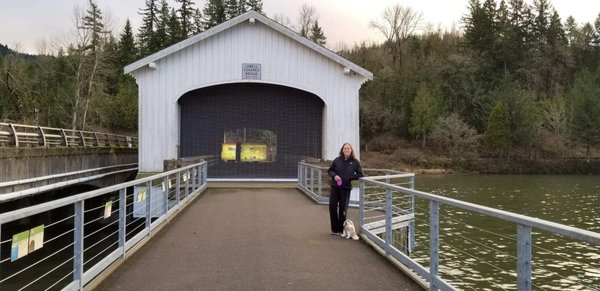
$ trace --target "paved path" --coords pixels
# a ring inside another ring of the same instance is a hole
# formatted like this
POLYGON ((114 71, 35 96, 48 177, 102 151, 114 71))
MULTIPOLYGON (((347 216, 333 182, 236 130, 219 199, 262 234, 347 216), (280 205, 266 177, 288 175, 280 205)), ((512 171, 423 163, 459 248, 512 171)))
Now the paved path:
MULTIPOLYGON (((129 258, 95 290, 371 290, 422 290, 420 287, 364 242, 343 239, 329 234, 329 219, 327 206, 316 204, 297 189, 208 189, 135 254, 129 258)), ((350 217, 357 221, 357 210, 351 210, 350 217)))

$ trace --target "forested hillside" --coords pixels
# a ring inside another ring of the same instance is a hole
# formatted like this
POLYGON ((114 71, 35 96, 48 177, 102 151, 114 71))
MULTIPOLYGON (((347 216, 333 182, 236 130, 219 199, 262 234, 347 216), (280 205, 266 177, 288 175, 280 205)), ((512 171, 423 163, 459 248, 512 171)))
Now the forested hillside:
POLYGON ((600 14, 594 23, 578 23, 572 16, 563 20, 548 0, 534 0, 531 6, 520 0, 501 1, 487 0, 471 0, 462 20, 463 30, 446 31, 430 29, 422 33, 416 33, 414 28, 419 27, 419 14, 407 7, 397 6, 387 9, 380 20, 374 21, 373 26, 388 39, 382 44, 363 44, 341 52, 344 56, 375 73, 374 80, 364 85, 361 91, 361 132, 365 147, 384 151, 392 139, 382 140, 377 137, 391 135, 418 142, 422 148, 433 150, 450 157, 453 163, 480 157, 493 157, 564 160, 573 157, 577 149, 583 149, 588 159, 600 142, 600 14))
MULTIPOLYGON (((379 151, 400 156, 395 150, 401 145, 441 159, 435 166, 453 167, 483 158, 511 160, 546 160, 565 161, 577 157, 590 159, 598 156, 600 141, 600 13, 594 23, 582 23, 553 9, 549 0, 520 1, 470 0, 458 29, 437 29, 423 22, 421 14, 409 7, 398 5, 389 7, 372 23, 373 33, 383 35, 386 40, 380 43, 361 43, 337 52, 374 73, 374 79, 364 84, 360 92, 361 141, 365 152, 379 151)), ((140 10, 143 20, 136 32, 129 21, 117 31, 108 31, 102 12, 92 0, 75 20, 73 42, 53 45, 59 48, 33 56, 24 55, 0 45, 0 121, 79 129, 137 130, 137 88, 134 79, 122 73, 125 65, 205 30, 251 9, 265 14, 260 0, 207 0, 201 8, 190 0, 177 0, 173 8, 165 1, 147 0, 140 10)), ((319 25, 319 15, 313 7, 304 5, 299 12, 297 24, 292 24, 287 16, 275 15, 273 19, 293 28, 300 34, 322 45, 326 45, 326 32, 319 25)))

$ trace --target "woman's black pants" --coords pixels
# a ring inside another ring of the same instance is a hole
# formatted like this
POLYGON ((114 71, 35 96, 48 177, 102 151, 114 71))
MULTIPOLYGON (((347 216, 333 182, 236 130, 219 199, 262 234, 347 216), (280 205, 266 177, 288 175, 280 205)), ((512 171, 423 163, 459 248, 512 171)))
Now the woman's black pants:
POLYGON ((341 233, 343 230, 343 223, 346 219, 346 213, 349 203, 351 189, 345 189, 333 186, 331 186, 331 192, 329 202, 329 207, 331 227, 331 231, 335 233, 341 233))

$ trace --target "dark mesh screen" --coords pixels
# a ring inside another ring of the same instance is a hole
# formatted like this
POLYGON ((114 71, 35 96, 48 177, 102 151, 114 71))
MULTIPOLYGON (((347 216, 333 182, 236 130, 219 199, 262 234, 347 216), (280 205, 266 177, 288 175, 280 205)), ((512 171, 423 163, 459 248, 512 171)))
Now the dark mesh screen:
POLYGON ((180 153, 181 157, 191 157, 202 156, 209 162, 208 173, 209 178, 295 178, 297 174, 297 162, 308 157, 315 158, 321 156, 323 102, 315 95, 304 91, 282 86, 263 84, 240 83, 209 87, 189 92, 182 96, 179 101, 181 108, 181 130, 180 153))

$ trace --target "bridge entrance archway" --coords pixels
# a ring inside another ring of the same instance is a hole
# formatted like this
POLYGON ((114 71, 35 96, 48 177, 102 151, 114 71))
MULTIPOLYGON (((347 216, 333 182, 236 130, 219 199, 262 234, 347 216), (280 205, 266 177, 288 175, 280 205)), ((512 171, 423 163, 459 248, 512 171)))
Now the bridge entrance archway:
POLYGON ((260 83, 236 83, 207 87, 191 91, 183 95, 178 101, 181 110, 180 131, 180 154, 181 158, 201 156, 208 161, 208 178, 296 178, 298 161, 322 156, 322 135, 324 102, 317 96, 311 93, 290 87, 260 83))

